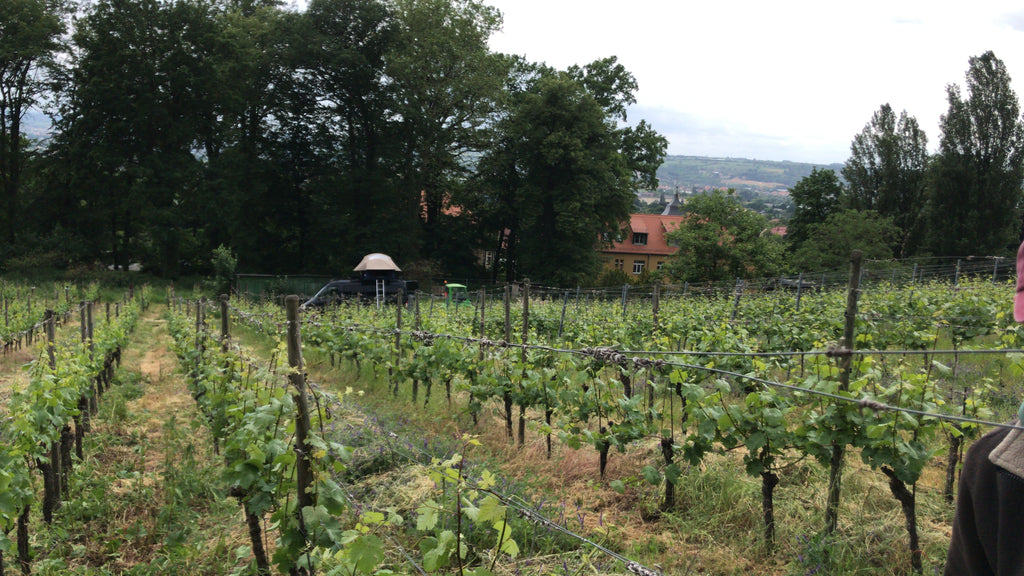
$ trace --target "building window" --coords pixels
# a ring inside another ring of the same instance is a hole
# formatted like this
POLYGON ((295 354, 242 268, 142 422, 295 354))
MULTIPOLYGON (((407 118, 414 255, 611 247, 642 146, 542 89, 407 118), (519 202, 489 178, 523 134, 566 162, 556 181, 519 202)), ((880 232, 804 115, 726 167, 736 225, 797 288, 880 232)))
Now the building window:
POLYGON ((658 261, 656 267, 657 270, 662 270, 664 266, 665 262, 663 261, 658 261))
POLYGON ((624 265, 624 260, 622 259, 618 259, 618 258, 614 260, 614 265, 615 269, 620 270, 622 270, 624 265))
POLYGON ((638 275, 642 273, 644 268, 644 260, 634 260, 633 267, 633 274, 638 275))
POLYGON ((644 233, 634 232, 632 242, 635 245, 646 245, 648 241, 648 234, 644 233))

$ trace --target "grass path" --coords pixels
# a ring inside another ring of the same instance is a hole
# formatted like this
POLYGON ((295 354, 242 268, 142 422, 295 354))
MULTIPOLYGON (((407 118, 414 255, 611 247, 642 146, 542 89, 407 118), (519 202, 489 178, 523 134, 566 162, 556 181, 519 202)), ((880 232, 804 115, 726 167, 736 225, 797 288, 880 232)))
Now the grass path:
POLYGON ((219 458, 212 454, 208 433, 177 364, 163 318, 165 307, 153 304, 142 316, 126 350, 113 385, 100 400, 100 411, 86 440, 86 458, 77 464, 69 496, 52 528, 37 522, 35 572, 39 574, 229 574, 249 559, 235 551, 247 541, 238 505, 227 498, 219 480, 219 458))

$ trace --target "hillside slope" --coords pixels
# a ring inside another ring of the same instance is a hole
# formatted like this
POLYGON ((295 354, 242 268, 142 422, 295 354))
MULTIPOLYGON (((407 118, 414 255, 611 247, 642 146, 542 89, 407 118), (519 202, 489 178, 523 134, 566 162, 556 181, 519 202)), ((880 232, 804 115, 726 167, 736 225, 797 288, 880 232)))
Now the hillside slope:
POLYGON ((842 169, 842 164, 819 165, 785 161, 771 161, 734 158, 718 158, 691 156, 668 156, 657 172, 658 177, 662 188, 687 192, 708 187, 719 188, 723 187, 764 189, 789 188, 811 173, 814 168, 834 170, 838 173, 842 169))

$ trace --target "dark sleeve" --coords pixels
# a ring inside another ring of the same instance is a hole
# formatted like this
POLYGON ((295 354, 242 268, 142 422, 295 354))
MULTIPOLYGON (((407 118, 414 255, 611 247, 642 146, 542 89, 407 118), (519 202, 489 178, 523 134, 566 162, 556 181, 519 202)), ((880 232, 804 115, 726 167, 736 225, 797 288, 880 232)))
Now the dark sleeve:
POLYGON ((969 448, 965 457, 958 493, 950 546, 948 551, 944 575, 949 576, 1009 576, 1024 575, 1024 517, 1019 509, 1024 499, 1024 482, 989 462, 989 454, 1006 437, 1007 429, 997 429, 985 435, 969 448))

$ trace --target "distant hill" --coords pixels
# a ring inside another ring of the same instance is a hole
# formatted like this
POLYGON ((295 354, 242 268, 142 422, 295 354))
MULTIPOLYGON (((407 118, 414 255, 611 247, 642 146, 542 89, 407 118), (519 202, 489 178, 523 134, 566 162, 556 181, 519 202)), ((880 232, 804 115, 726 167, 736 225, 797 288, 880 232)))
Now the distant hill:
POLYGON ((27 112, 23 118, 21 127, 22 135, 30 139, 38 141, 47 139, 50 135, 51 123, 50 119, 43 113, 33 109, 27 112))
POLYGON ((720 158, 689 156, 668 156, 657 172, 662 190, 678 190, 683 193, 708 188, 734 188, 738 190, 749 189, 759 191, 792 187, 801 179, 809 175, 814 168, 834 170, 838 175, 843 165, 839 164, 822 165, 784 161, 770 161, 734 158, 720 158))

